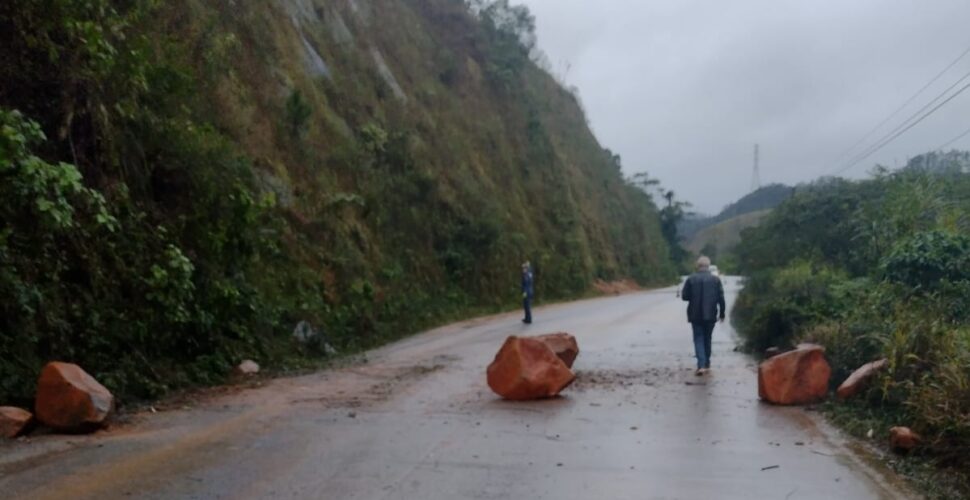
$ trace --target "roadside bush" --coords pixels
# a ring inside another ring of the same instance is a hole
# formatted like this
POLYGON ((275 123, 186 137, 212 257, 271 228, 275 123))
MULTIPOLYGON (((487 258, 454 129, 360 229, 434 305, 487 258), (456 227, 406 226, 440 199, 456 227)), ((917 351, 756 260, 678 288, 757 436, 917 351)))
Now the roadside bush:
POLYGON ((820 267, 807 262, 798 262, 771 274, 763 273, 752 276, 746 280, 745 288, 739 296, 732 311, 732 319, 744 338, 744 344, 747 349, 760 352, 771 346, 786 347, 792 346, 801 330, 806 326, 832 317, 842 308, 833 290, 833 286, 845 279, 844 275, 826 267, 820 267))

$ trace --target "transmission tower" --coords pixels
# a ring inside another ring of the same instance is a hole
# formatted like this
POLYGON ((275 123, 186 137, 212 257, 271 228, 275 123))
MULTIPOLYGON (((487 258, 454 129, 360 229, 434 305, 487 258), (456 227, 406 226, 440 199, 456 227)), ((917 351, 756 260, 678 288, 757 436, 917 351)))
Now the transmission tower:
POLYGON ((751 186, 751 192, 758 190, 761 186, 760 174, 759 157, 759 145, 755 143, 754 147, 753 168, 751 186))

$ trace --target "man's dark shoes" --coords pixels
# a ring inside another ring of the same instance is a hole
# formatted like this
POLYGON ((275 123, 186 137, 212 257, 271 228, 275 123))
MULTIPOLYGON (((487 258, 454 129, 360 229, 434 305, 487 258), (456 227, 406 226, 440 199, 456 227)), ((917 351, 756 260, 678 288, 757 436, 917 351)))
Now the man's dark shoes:
POLYGON ((530 320, 524 319, 523 318, 522 323, 526 324, 530 324, 533 322, 530 320))

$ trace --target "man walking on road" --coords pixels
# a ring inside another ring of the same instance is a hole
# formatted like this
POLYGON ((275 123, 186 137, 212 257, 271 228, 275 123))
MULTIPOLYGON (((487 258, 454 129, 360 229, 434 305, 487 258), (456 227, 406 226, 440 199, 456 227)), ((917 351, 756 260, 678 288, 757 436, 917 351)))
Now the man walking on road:
POLYGON ((687 278, 681 293, 682 299, 688 302, 687 314, 693 330, 693 338, 697 363, 696 375, 702 375, 708 372, 710 368, 711 347, 713 330, 717 320, 724 321, 726 308, 723 287, 719 278, 710 272, 710 258, 701 255, 696 264, 696 272, 687 278))
POLYGON ((524 312, 525 316, 522 322, 526 324, 532 324, 531 303, 534 293, 533 275, 530 268, 530 264, 528 261, 522 264, 522 282, 521 286, 524 312))

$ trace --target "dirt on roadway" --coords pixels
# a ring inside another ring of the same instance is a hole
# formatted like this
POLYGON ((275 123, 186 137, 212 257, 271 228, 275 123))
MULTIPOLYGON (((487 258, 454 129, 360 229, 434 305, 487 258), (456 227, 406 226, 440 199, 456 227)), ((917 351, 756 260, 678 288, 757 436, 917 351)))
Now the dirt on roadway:
MULTIPOLYGON (((715 329, 711 375, 695 377, 690 330, 685 320, 684 305, 670 288, 538 308, 533 325, 524 326, 513 313, 459 323, 421 334, 367 354, 368 362, 306 376, 272 381, 260 388, 213 397, 192 407, 147 416, 137 424, 91 436, 48 436, 0 445, 0 490, 2 498, 203 498, 416 499, 703 499, 910 498, 899 479, 859 453, 810 410, 769 406, 758 402, 754 361, 733 350, 733 332, 724 323, 715 329), (507 335, 567 331, 576 335, 582 352, 576 362, 577 381, 559 398, 525 403, 500 401, 485 385, 485 368, 507 335)), ((739 283, 730 277, 725 284, 730 305, 739 283)))

